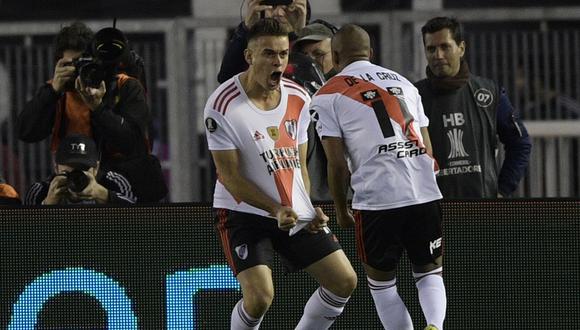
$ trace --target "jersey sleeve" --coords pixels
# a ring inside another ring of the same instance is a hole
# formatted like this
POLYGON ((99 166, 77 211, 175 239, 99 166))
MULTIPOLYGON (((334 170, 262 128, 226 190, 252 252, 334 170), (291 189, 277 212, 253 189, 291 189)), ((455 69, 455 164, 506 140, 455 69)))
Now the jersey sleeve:
POLYGON ((428 127, 429 125, 429 120, 425 113, 422 103, 422 100, 420 94, 419 94, 417 89, 415 89, 417 100, 416 105, 417 103, 417 117, 418 115, 417 122, 420 127, 428 127))
POLYGON ((316 129, 318 134, 321 138, 325 136, 336 137, 342 137, 342 133, 340 128, 339 121, 334 108, 333 97, 329 95, 322 95, 318 96, 315 96, 311 104, 310 111, 311 116, 315 122, 316 129))
POLYGON ((299 145, 304 143, 308 141, 308 128, 310 124, 311 120, 310 114, 309 111, 309 103, 310 102, 306 103, 300 114, 299 118, 298 129, 299 127, 298 136, 298 143, 299 145))
POLYGON ((217 111, 206 107, 204 114, 204 119, 207 141, 209 150, 231 150, 238 149, 235 143, 235 135, 231 126, 225 117, 217 111))

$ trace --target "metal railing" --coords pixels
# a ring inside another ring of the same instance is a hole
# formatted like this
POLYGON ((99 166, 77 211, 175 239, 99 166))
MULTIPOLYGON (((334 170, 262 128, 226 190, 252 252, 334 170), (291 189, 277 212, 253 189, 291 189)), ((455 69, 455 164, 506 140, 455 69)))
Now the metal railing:
MULTIPOLYGON (((514 105, 521 110, 535 142, 529 171, 515 195, 529 197, 580 196, 578 136, 569 134, 580 130, 578 122, 569 120, 576 119, 577 103, 580 98, 580 30, 563 29, 551 31, 543 28, 536 30, 490 31, 483 29, 468 31, 468 60, 474 73, 495 79, 505 86, 514 105), (542 132, 547 126, 556 136, 542 132), (568 127, 565 134, 562 125, 568 127), (547 123, 540 120, 550 118, 547 123)), ((120 21, 117 26, 127 33, 134 49, 144 57, 148 78, 148 96, 155 119, 155 152, 161 159, 169 182, 172 201, 208 201, 211 197, 215 177, 205 139, 202 119, 205 100, 218 85, 216 77, 228 39, 228 34, 239 22, 239 17, 226 17, 218 19, 192 18, 120 21)), ((8 83, 0 83, 0 125, 2 139, 0 161, 4 176, 23 194, 31 183, 48 175, 52 169, 47 142, 29 144, 17 141, 14 125, 17 114, 41 83, 52 76, 52 37, 59 29, 63 22, 0 23, 0 80, 8 83)), ((414 80, 424 77, 425 64, 419 27, 432 16, 447 15, 458 17, 466 24, 473 22, 534 21, 544 28, 547 21, 568 20, 580 21, 580 7, 566 8, 460 10, 439 12, 415 11, 370 12, 328 17, 321 17, 339 25, 352 22, 373 28, 372 38, 378 54, 375 62, 393 69, 414 80)), ((108 21, 88 21, 88 25, 95 30, 110 25, 108 21)))

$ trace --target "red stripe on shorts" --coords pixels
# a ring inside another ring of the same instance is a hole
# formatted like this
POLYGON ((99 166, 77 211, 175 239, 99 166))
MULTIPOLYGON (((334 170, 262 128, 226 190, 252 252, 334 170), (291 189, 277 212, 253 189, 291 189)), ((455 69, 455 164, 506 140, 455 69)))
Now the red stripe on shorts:
POLYGON ((237 271, 233 259, 229 238, 229 232, 226 228, 227 217, 228 211, 225 209, 220 209, 217 211, 218 217, 218 230, 220 235, 220 239, 222 244, 222 248, 226 257, 227 261, 235 276, 237 276, 237 271))
POLYGON ((353 215, 355 219, 355 234, 357 253, 362 262, 366 263, 367 262, 367 258, 365 248, 363 237, 363 228, 361 212, 357 210, 355 210, 353 215))

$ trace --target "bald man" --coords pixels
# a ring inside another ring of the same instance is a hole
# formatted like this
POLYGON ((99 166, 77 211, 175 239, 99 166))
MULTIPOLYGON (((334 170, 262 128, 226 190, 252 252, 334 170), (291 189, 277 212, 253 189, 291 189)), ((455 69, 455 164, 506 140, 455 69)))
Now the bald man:
POLYGON ((360 27, 352 24, 343 26, 332 39, 332 51, 333 65, 339 73, 325 84, 314 96, 310 107, 313 118, 318 116, 317 127, 328 161, 328 182, 335 204, 338 223, 342 227, 355 226, 357 251, 367 274, 368 282, 381 322, 386 329, 413 329, 412 319, 397 292, 395 271, 403 251, 406 250, 411 261, 421 306, 427 321, 427 329, 442 329, 446 308, 446 297, 442 274, 442 237, 439 201, 442 197, 437 185, 434 170, 436 164, 432 156, 427 128, 429 121, 425 115, 417 89, 405 78, 396 72, 370 63, 372 52, 369 35, 360 27), (347 196, 348 179, 354 191, 352 203, 354 214, 348 209, 347 196))

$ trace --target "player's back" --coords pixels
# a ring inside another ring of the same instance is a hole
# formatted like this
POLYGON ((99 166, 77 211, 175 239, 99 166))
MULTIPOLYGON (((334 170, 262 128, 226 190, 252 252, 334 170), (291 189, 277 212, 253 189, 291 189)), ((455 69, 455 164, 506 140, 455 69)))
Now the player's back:
POLYGON ((343 138, 347 150, 351 176, 351 185, 354 191, 353 209, 387 209, 422 203, 441 198, 434 174, 434 161, 425 148, 420 128, 428 126, 428 120, 423 111, 419 94, 414 86, 400 74, 365 61, 359 61, 351 64, 325 84, 314 97, 311 108, 320 114, 317 128, 320 136, 335 136, 343 138))

